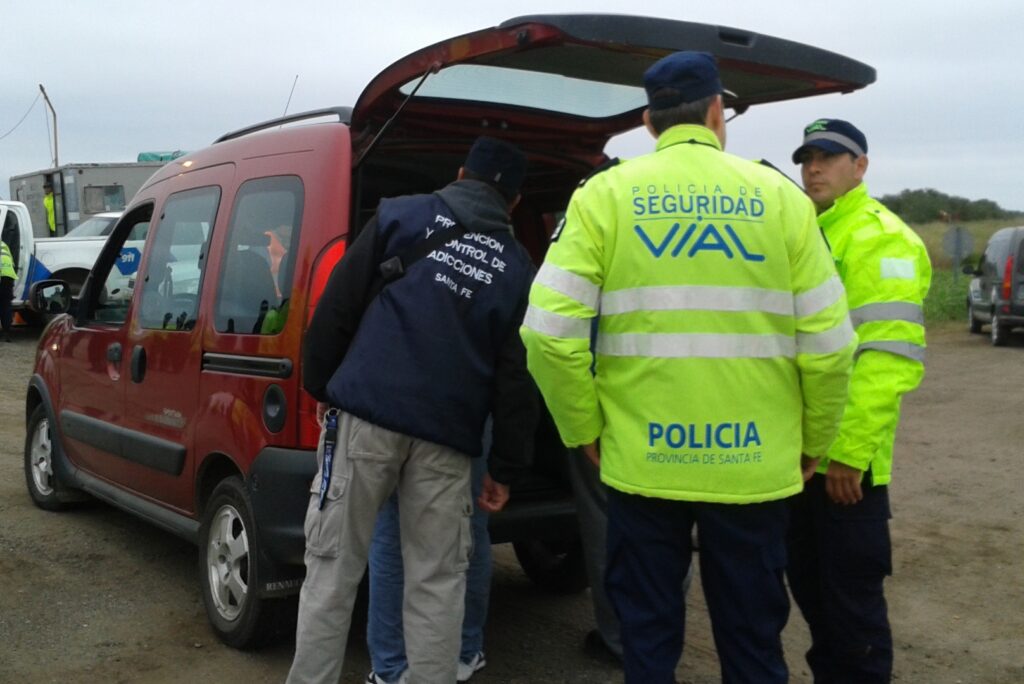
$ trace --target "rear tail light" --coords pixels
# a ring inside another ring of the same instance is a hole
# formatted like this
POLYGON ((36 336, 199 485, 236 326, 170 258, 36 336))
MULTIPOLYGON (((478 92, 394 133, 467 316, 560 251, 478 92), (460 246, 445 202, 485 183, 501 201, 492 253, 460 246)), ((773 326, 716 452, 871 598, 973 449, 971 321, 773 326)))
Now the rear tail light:
POLYGON ((1007 259, 1005 266, 1002 284, 1002 300, 1010 300, 1012 292, 1012 277, 1014 265, 1014 256, 1010 255, 1007 259))
POLYGON ((324 290, 331 274, 345 252, 345 242, 343 238, 339 238, 330 244, 318 257, 313 269, 310 281, 310 294, 308 300, 306 321, 307 325, 324 290))
MULTIPOLYGON (((306 326, 311 319, 316 306, 322 295, 331 274, 345 252, 345 241, 342 237, 329 244, 315 262, 310 279, 309 295, 306 314, 306 326)), ((318 444, 320 428, 316 421, 316 400, 306 390, 300 390, 298 413, 299 413, 299 443, 301 448, 315 449, 318 444)))

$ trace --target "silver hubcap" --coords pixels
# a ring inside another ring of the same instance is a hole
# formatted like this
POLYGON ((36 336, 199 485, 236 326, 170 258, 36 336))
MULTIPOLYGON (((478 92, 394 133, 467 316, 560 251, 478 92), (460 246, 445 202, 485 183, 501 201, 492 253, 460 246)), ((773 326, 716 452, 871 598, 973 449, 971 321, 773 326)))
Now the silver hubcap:
POLYGON ((236 508, 226 504, 217 511, 211 524, 209 541, 206 553, 210 587, 213 600, 220 615, 226 620, 235 620, 240 613, 247 597, 249 577, 249 551, 246 528, 236 508))
POLYGON ((49 433, 48 420, 44 419, 37 424, 36 429, 32 437, 29 456, 33 483, 38 493, 44 496, 49 496, 53 494, 52 445, 49 433))

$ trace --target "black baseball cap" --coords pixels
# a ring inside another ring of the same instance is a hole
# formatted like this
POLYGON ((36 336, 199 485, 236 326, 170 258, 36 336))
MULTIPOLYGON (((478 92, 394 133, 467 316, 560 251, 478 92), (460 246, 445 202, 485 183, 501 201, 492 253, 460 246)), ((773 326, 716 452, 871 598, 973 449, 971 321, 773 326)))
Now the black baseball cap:
POLYGON ((466 170, 478 178, 496 186, 507 196, 513 197, 518 193, 526 174, 527 159, 525 154, 517 147, 509 142, 486 136, 480 136, 473 144, 463 165, 466 170))
POLYGON ((793 164, 800 164, 803 153, 809 148, 817 148, 832 154, 849 153, 857 157, 866 156, 868 149, 866 138, 863 133, 852 124, 846 121, 837 119, 818 119, 805 127, 803 144, 794 151, 792 158, 793 164))

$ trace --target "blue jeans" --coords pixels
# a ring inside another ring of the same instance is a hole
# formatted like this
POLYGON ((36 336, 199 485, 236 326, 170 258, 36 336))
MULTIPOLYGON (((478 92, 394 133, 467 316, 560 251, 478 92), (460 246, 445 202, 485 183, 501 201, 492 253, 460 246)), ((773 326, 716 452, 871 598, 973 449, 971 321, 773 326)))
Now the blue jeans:
MULTIPOLYGON (((373 670, 386 682, 396 682, 407 667, 402 623, 403 569, 400 540, 397 495, 392 494, 379 511, 369 554, 369 610, 367 630, 367 642, 373 670)), ((462 627, 460 660, 466 662, 483 649, 483 631, 487 615, 492 569, 492 553, 488 527, 488 515, 474 503, 481 491, 483 477, 487 470, 487 458, 473 458, 471 479, 474 507, 471 523, 473 547, 467 572, 465 611, 462 627)))

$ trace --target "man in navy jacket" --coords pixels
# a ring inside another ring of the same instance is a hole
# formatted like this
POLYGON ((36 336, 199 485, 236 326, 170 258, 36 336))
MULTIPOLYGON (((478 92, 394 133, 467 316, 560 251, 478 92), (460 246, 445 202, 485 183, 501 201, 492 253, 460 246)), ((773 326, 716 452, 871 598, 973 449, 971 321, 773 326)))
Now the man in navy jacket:
POLYGON ((409 684, 455 681, 470 541, 470 456, 478 454, 487 415, 494 416, 493 444, 479 505, 490 513, 502 509, 508 497, 508 481, 530 461, 537 402, 519 334, 534 268, 526 251, 514 238, 509 214, 518 201, 526 166, 526 156, 511 144, 489 137, 475 141, 456 181, 435 193, 385 199, 331 276, 308 329, 304 351, 304 386, 323 406, 338 409, 333 465, 326 465, 322 447, 305 525, 307 575, 301 592, 295 656, 288 682, 337 682, 341 670, 353 602, 365 565, 377 511, 393 490, 398 492, 406 591, 403 611, 409 684), (405 262, 403 274, 380 287, 381 265, 397 257, 405 262), (452 235, 424 255, 408 256, 439 230, 452 235))

